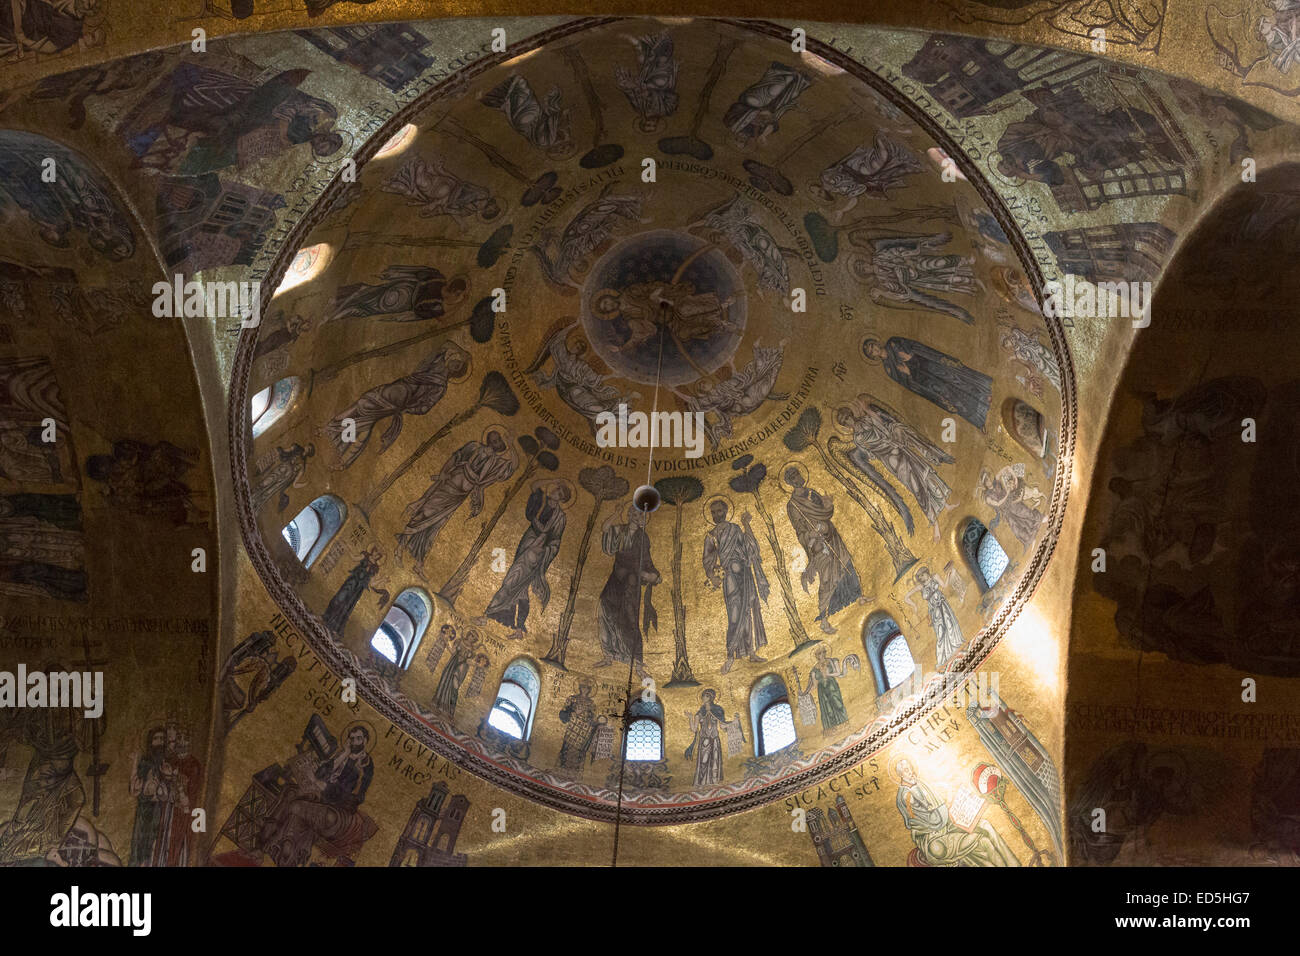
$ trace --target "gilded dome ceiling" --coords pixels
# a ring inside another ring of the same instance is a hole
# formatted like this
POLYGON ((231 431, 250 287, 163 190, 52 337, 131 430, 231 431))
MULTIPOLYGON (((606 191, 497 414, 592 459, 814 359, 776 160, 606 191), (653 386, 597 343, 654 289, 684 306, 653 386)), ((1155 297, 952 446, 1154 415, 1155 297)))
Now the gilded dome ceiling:
POLYGON ((1040 278, 1012 221, 971 163, 935 124, 861 66, 815 44, 798 53, 778 30, 725 21, 649 20, 579 21, 541 36, 528 50, 484 57, 431 90, 375 135, 300 224, 272 276, 283 281, 257 327, 242 332, 230 405, 241 521, 253 561, 292 628, 414 742, 512 790, 580 814, 652 823, 711 816, 763 802, 855 765, 910 723, 923 686, 967 672, 988 653, 1044 568, 1060 518, 1072 437, 1072 372, 1060 329, 1034 307, 1040 278), (801 729, 797 744, 762 757, 739 738, 755 690, 782 686, 801 729), (630 685, 663 724, 663 759, 620 766, 618 729, 630 685), (489 720, 494 688, 519 661, 534 678, 526 741, 502 733, 489 720), (305 508, 328 495, 338 532, 305 566, 283 529, 305 508), (868 649, 892 624, 904 635, 920 680, 883 691, 868 649), (987 526, 1010 559, 1002 579, 987 589, 963 535, 987 526), (395 637, 390 661, 373 637, 391 607, 409 593, 416 638, 395 637), (695 745, 701 720, 727 724, 725 752, 703 762, 695 745), (250 426, 249 400, 268 386, 276 422, 250 426), (632 491, 651 483, 663 502, 649 515, 632 507, 632 491), (651 411, 663 446, 637 429, 651 411))

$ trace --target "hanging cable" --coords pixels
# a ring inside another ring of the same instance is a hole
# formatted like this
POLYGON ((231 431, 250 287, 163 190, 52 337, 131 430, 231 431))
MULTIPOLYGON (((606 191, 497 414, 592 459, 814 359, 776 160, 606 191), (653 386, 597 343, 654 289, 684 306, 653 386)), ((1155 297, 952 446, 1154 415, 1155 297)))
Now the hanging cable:
MULTIPOLYGON (((642 591, 645 556, 649 549, 648 531, 650 516, 659 506, 659 495, 651 483, 656 430, 654 425, 662 370, 668 303, 662 302, 660 308, 659 354, 650 422, 650 440, 646 483, 635 491, 632 505, 646 516, 640 533, 645 536, 644 545, 638 548, 636 591, 638 597, 634 623, 640 629, 645 620, 642 604, 642 591)), ((628 653, 628 672, 622 721, 622 739, 620 751, 614 839, 611 867, 617 866, 627 753, 627 735, 630 724, 630 715, 633 690, 633 677, 636 660, 634 654, 628 653)), ((636 531, 629 536, 636 541, 636 531)))

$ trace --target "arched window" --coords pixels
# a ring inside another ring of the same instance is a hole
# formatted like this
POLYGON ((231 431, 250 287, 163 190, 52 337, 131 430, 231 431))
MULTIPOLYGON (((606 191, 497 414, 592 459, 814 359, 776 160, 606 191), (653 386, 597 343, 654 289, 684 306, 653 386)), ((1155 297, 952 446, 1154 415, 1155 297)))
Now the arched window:
POLYGON ((313 501, 299 512, 282 530, 282 535, 303 565, 309 568, 323 552, 345 521, 347 510, 343 501, 334 495, 323 495, 313 501))
POLYGON ((909 679, 915 671, 915 663, 909 646, 895 620, 887 614, 877 613, 868 618, 864 640, 865 648, 875 676, 878 692, 882 694, 898 686, 909 679))
POLYGON ((253 438, 258 437, 288 412, 299 394, 300 381, 295 375, 280 380, 256 393, 250 400, 250 419, 253 438))
POLYGON ((397 596, 370 642, 375 652, 392 663, 403 669, 408 667, 421 638, 431 618, 433 608, 431 600, 423 590, 409 587, 397 596))
POLYGON ((1003 424, 1007 431, 1019 444, 1036 457, 1043 458, 1047 452, 1048 431, 1045 418, 1037 409, 1020 399, 1008 398, 1003 405, 1003 424))
POLYGON ((511 663, 506 669, 496 695, 496 699, 488 718, 489 725, 504 734, 520 740, 527 740, 530 735, 540 688, 540 675, 535 665, 527 659, 521 658, 511 663))
POLYGON ((786 687, 781 677, 775 674, 767 674, 755 684, 750 696, 751 721, 754 731, 756 755, 761 756, 773 753, 795 743, 797 739, 792 711, 786 687))
POLYGON ((1010 561, 1009 557, 992 532, 978 519, 972 518, 967 520, 962 532, 961 546, 965 559, 974 579, 982 592, 986 592, 996 585, 1008 568, 1010 561))
POLYGON ((625 737, 626 759, 630 761, 643 761, 656 762, 664 760, 663 705, 657 698, 647 701, 638 696, 632 702, 628 710, 629 723, 625 737))

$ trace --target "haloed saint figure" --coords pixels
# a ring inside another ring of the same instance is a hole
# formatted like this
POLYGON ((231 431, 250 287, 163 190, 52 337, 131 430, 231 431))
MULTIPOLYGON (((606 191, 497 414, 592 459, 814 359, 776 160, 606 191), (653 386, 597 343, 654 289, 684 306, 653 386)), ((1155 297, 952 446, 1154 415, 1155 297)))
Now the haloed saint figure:
POLYGON ((735 660, 745 658, 752 662, 764 662, 764 658, 758 656, 757 650, 767 643, 760 602, 766 602, 769 591, 769 583, 763 571, 759 545, 750 528, 748 512, 742 516, 743 528, 727 520, 730 506, 727 500, 719 497, 709 502, 708 509, 714 524, 706 536, 703 551, 703 564, 709 586, 721 589, 727 615, 726 661, 720 673, 728 673, 735 660))
POLYGON ((652 602, 653 587, 661 580, 652 560, 649 539, 645 531, 648 514, 631 504, 626 524, 615 524, 613 515, 607 520, 602 530, 602 551, 614 557, 614 564, 599 600, 598 627, 603 656, 597 667, 609 666, 616 661, 631 662, 641 677, 647 676, 643 666, 643 630, 657 629, 657 613, 652 602), (645 611, 641 612, 643 586, 645 611))

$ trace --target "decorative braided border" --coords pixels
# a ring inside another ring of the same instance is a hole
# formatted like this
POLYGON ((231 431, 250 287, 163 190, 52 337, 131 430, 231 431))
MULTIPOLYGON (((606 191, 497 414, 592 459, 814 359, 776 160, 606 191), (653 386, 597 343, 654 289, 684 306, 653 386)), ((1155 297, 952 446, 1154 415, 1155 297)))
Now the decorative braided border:
MULTIPOLYGON (((636 825, 665 825, 709 820, 771 803, 844 773, 881 750, 934 706, 923 692, 902 703, 889 715, 878 717, 845 745, 818 751, 798 762, 809 765, 771 780, 743 781, 721 790, 749 786, 741 792, 719 796, 717 787, 707 791, 625 793, 621 811, 614 791, 565 780, 504 755, 489 757, 480 742, 446 725, 435 716, 421 716, 412 701, 394 693, 350 651, 336 642, 283 578, 263 543, 252 508, 247 468, 249 437, 247 390, 259 326, 242 331, 233 367, 228 417, 234 499, 243 543, 263 585, 319 658, 339 676, 354 676, 363 699, 396 727, 450 761, 502 789, 558 811, 601 822, 619 821, 636 825)), ((993 651, 1033 593, 1056 546, 1064 516, 1076 438, 1077 400, 1073 363, 1059 319, 1045 321, 1062 373, 1062 417, 1058 442, 1058 463, 1044 536, 1010 599, 944 670, 962 681, 993 651)), ((871 70, 825 43, 809 39, 807 49, 862 81, 909 116, 953 158, 997 219, 1040 297, 1045 281, 1027 242, 993 187, 936 120, 871 70)), ((581 18, 530 37, 499 54, 488 56, 448 77, 403 108, 363 146, 354 158, 359 168, 393 135, 454 85, 552 41, 626 18, 581 18)), ((337 176, 285 240, 264 282, 275 289, 301 244, 338 199, 345 185, 337 176)), ((732 27, 786 40, 790 31, 768 21, 719 19, 732 27)), ((269 298, 263 301, 263 318, 270 307, 269 298)))

